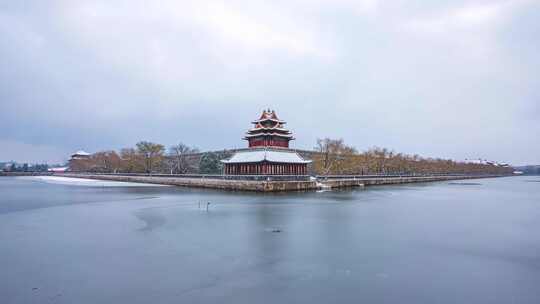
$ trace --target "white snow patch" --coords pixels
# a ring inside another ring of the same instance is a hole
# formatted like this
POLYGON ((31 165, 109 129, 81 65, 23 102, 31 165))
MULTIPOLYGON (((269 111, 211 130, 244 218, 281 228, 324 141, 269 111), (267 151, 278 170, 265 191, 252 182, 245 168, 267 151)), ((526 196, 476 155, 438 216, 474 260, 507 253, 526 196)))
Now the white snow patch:
POLYGON ((316 183, 318 189, 320 189, 316 192, 323 192, 330 191, 332 190, 330 186, 326 184, 321 183, 321 182, 318 181, 316 183))
POLYGON ((161 186, 167 186, 165 185, 152 184, 140 183, 124 182, 116 181, 109 181, 88 179, 78 178, 65 177, 53 176, 27 176, 23 177, 17 177, 20 179, 36 180, 42 182, 54 184, 71 185, 78 186, 101 187, 122 187, 161 186))

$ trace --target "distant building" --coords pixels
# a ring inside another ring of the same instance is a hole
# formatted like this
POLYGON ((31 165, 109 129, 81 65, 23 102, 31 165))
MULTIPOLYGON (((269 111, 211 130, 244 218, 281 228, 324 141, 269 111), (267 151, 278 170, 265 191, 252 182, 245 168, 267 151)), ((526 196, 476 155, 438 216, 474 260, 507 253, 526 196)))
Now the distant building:
POLYGON ((236 152, 230 159, 221 161, 224 165, 224 169, 223 173, 227 175, 307 175, 307 165, 312 161, 303 159, 296 151, 289 149, 289 142, 294 139, 291 132, 284 127, 286 122, 279 119, 274 111, 264 110, 259 119, 252 122, 253 128, 247 131, 244 139, 248 141, 249 150, 236 152))
POLYGON ((86 152, 82 150, 79 150, 71 155, 71 159, 69 160, 76 160, 85 159, 89 159, 91 155, 91 154, 86 152))
POLYGON ((90 161, 91 154, 86 152, 82 150, 79 150, 71 155, 70 159, 68 163, 68 170, 71 171, 87 171, 89 168, 90 164, 89 160, 90 161))
POLYGON ((10 167, 11 169, 11 164, 9 163, 0 163, 0 169, 3 171, 9 171, 10 167))

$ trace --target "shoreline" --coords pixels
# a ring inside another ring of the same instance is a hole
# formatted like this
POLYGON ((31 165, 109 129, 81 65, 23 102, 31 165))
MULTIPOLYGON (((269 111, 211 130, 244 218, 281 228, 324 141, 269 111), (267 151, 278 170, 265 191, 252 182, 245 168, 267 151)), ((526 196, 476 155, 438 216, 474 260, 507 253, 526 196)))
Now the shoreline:
POLYGON ((199 188, 206 188, 230 191, 273 192, 304 191, 314 191, 318 190, 385 185, 460 180, 502 177, 509 175, 459 175, 403 176, 383 176, 375 177, 371 176, 365 177, 359 176, 355 176, 335 178, 323 178, 296 180, 246 180, 236 179, 232 180, 226 179, 198 177, 160 176, 139 175, 133 176, 129 175, 113 174, 59 173, 52 175, 55 176, 99 180, 166 185, 199 188))

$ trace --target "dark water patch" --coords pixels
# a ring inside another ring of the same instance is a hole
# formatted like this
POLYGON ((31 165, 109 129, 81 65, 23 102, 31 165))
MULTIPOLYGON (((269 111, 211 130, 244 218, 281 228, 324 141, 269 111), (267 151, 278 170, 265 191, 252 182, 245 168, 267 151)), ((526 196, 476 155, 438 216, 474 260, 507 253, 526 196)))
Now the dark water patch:
POLYGON ((452 185, 458 185, 469 186, 473 186, 482 185, 481 183, 477 183, 463 182, 451 182, 447 184, 452 185))
POLYGON ((164 216, 154 210, 144 210, 136 212, 135 211, 135 216, 140 220, 144 222, 145 226, 137 230, 139 231, 148 232, 153 230, 164 225, 166 222, 166 220, 164 216))
POLYGON ((540 182, 540 180, 525 180, 525 182, 540 182))
POLYGON ((265 232, 277 233, 281 233, 283 231, 282 228, 276 227, 269 227, 271 228, 267 228, 266 227, 265 232))

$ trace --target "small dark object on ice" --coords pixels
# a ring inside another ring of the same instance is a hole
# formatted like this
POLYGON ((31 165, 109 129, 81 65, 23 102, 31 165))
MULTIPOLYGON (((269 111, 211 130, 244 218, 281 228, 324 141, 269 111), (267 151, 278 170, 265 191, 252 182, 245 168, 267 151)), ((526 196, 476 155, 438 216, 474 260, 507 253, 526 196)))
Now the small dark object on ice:
POLYGON ((34 291, 39 289, 37 287, 33 287, 32 290, 34 291))
POLYGON ((281 231, 281 229, 277 228, 273 228, 272 231, 274 233, 280 233, 281 231))

